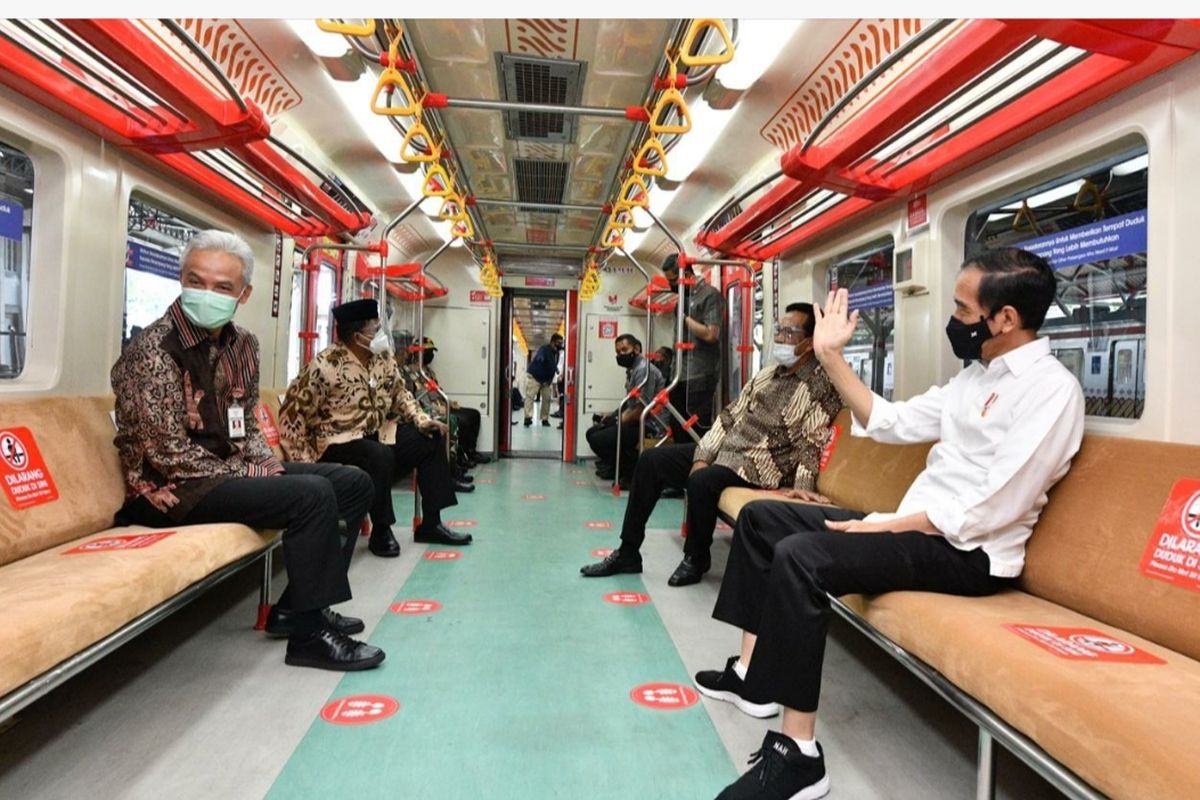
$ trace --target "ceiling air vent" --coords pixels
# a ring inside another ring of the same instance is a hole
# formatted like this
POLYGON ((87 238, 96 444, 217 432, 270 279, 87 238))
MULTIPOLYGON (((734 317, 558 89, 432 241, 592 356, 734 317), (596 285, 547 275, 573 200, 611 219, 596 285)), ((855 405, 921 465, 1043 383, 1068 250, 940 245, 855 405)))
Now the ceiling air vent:
MULTIPOLYGON (((584 71, 584 62, 555 59, 534 58, 500 53, 497 56, 503 99, 510 102, 563 105, 579 105, 581 96, 584 71)), ((553 143, 572 143, 575 137, 576 116, 554 113, 507 111, 505 117, 508 138, 553 143)))
MULTIPOLYGON (((519 158, 512 161, 516 180, 517 200, 533 203, 563 204, 568 174, 568 162, 519 158)), ((532 207, 520 207, 519 211, 534 214, 557 213, 557 210, 544 209, 532 207)))

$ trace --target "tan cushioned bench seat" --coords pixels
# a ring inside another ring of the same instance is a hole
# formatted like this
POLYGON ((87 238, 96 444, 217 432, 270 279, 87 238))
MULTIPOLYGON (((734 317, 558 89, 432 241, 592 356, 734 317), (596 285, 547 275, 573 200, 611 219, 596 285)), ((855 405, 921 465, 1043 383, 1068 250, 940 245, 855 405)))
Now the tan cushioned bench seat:
POLYGON ((3 633, 3 645, 0 649, 0 697, 80 651, 227 564, 262 549, 273 537, 242 525, 220 524, 179 527, 174 534, 144 548, 62 555, 79 544, 112 536, 162 532, 136 527, 111 528, 0 567, 0 629, 3 633))
POLYGON ((847 603, 888 638, 941 672, 946 678, 998 714, 1095 787, 1111 797, 1193 800, 1200 796, 1200 769, 1197 765, 1196 729, 1200 721, 1200 664, 1139 637, 1028 594, 1011 590, 989 598, 967 598, 919 592, 894 592, 867 599, 852 596, 847 603), (1081 662, 1062 658, 1003 627, 1007 623, 1092 628, 1167 660, 1166 665, 1081 662))

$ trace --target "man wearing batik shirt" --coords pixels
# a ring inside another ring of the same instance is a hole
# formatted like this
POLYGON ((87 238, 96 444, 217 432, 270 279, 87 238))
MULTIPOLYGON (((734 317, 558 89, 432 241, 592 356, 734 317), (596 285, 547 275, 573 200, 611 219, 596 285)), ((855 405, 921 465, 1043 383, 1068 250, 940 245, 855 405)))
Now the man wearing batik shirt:
POLYGON ((729 487, 790 488, 791 496, 810 501, 827 502, 814 491, 821 450, 828 437, 829 427, 843 403, 811 351, 815 320, 812 305, 799 302, 788 306, 777 327, 772 355, 775 363, 761 370, 742 391, 738 399, 723 411, 700 443, 669 445, 646 450, 637 461, 622 530, 620 547, 603 560, 580 569, 587 578, 643 571, 639 549, 645 537, 645 526, 664 488, 686 488, 687 535, 683 559, 667 582, 673 587, 698 583, 711 566, 710 551, 721 492, 729 487))
POLYGON ((252 412, 259 390, 258 342, 252 333, 231 323, 235 312, 250 297, 254 255, 236 234, 206 230, 190 239, 180 260, 182 293, 164 315, 132 340, 111 371, 118 431, 116 441, 126 479, 127 501, 117 515, 118 524, 138 524, 156 528, 229 522, 283 531, 283 547, 289 584, 268 622, 268 634, 288 636, 286 664, 337 670, 359 670, 374 667, 384 659, 383 651, 348 637, 364 629, 362 621, 335 613, 328 606, 350 599, 351 594, 339 541, 339 519, 354 533, 369 507, 372 486, 363 471, 343 466, 281 463, 273 457, 252 412))
POLYGON ((369 550, 380 557, 397 557, 401 549, 390 528, 396 521, 391 495, 393 475, 416 467, 424 518, 413 537, 419 542, 459 545, 469 544, 473 537, 451 531, 441 524, 440 510, 457 504, 451 472, 445 453, 447 426, 426 414, 403 384, 391 347, 390 335, 380 322, 377 301, 363 298, 333 308, 337 341, 318 354, 289 386, 280 413, 281 444, 288 457, 298 461, 343 463, 362 467, 374 481, 374 499, 370 513, 372 525, 369 550))

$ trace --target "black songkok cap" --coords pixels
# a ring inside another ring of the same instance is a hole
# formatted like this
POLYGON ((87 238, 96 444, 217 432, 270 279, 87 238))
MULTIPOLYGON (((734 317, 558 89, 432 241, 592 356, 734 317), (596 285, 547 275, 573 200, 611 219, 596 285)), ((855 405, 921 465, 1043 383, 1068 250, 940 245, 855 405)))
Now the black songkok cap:
POLYGON ((333 308, 332 313, 338 324, 345 324, 359 321, 375 319, 379 318, 378 307, 378 301, 374 299, 361 299, 342 304, 333 308))

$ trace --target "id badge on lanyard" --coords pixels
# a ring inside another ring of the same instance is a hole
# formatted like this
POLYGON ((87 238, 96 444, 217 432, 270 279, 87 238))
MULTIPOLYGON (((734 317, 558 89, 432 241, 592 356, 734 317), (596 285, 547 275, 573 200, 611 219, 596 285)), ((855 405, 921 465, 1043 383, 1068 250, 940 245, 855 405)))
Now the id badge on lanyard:
POLYGON ((232 393, 232 401, 229 406, 227 411, 228 423, 228 431, 230 439, 242 439, 246 437, 245 422, 245 413, 241 401, 243 394, 240 390, 235 389, 232 393))

